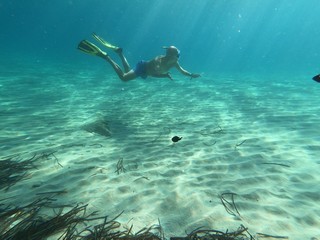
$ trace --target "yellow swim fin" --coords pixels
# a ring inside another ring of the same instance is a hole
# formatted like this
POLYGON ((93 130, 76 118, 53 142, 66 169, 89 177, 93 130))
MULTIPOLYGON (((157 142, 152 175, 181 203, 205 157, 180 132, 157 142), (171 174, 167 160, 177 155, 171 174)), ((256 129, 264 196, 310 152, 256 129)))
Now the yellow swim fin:
POLYGON ((120 48, 109 43, 105 41, 105 40, 94 33, 92 33, 92 36, 99 42, 106 47, 111 49, 115 51, 119 50, 120 48))
POLYGON ((102 57, 108 55, 104 52, 98 47, 92 43, 86 40, 82 40, 78 45, 78 49, 85 53, 96 56, 98 56, 102 57))

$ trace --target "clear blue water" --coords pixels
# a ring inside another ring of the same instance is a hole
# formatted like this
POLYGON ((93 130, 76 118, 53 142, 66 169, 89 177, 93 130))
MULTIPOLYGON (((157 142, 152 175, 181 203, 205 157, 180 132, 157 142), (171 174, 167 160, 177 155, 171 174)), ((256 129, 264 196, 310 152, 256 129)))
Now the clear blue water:
MULTIPOLYGON (((266 207, 285 198, 286 202, 275 206, 274 214, 275 222, 270 221, 270 227, 284 235, 300 232, 303 237, 320 236, 316 231, 319 217, 318 203, 319 195, 318 173, 320 154, 320 130, 318 126, 320 114, 320 106, 318 102, 320 85, 310 78, 320 72, 320 5, 318 0, 203 0, 196 1, 176 0, 19 0, 0 0, 0 118, 0 157, 16 153, 35 152, 51 147, 56 150, 59 146, 87 144, 83 150, 111 166, 105 159, 116 161, 124 156, 126 162, 133 161, 147 173, 152 172, 148 167, 148 163, 159 162, 165 166, 172 163, 172 157, 178 159, 192 177, 191 182, 195 184, 194 191, 200 194, 200 204, 212 209, 207 200, 229 189, 245 196, 258 194, 262 201, 254 203, 253 209, 261 209, 264 201, 266 207), (147 60, 164 53, 161 46, 176 45, 181 51, 180 64, 191 72, 201 73, 202 77, 191 81, 173 70, 172 75, 175 81, 148 78, 125 83, 118 80, 111 67, 100 59, 86 55, 76 49, 80 40, 85 39, 93 41, 92 31, 122 48, 132 66, 141 59, 147 60), (79 126, 98 112, 106 115, 116 130, 112 139, 92 138, 79 132, 79 126), (203 192, 201 179, 211 175, 210 169, 218 166, 215 170, 225 176, 224 168, 229 168, 229 177, 224 177, 226 185, 220 184, 218 188, 209 187, 203 192), (185 133, 184 141, 191 146, 166 150, 170 138, 168 129, 176 134, 185 133), (260 162, 274 162, 290 165, 291 169, 284 171, 275 168, 264 170, 260 162), (217 129, 218 125, 227 131, 218 139, 200 133, 217 129), (94 143, 107 146, 105 152, 90 147, 87 138, 94 143), (235 179, 243 174, 248 180, 250 187, 244 187, 235 179), (191 174, 198 169, 208 171, 207 175, 199 177, 191 174), (234 144, 241 142, 245 137, 246 143, 235 152, 234 144), (310 230, 310 234, 304 235, 296 226, 310 230), (236 168, 242 160, 249 163, 242 169, 236 168), (201 166, 201 161, 210 162, 210 168, 201 166), (143 144, 149 141, 153 144, 145 148, 143 144), (261 176, 262 171, 268 171, 266 177, 261 176), (152 143, 159 138, 159 146, 152 143), (118 149, 110 153, 107 149, 118 149)), ((72 167, 78 160, 89 166, 96 162, 76 156, 78 150, 70 148, 61 148, 59 159, 63 165, 67 163, 72 167)), ((20 190, 25 199, 34 198, 37 192, 47 190, 46 182, 60 177, 65 168, 46 179, 42 176, 35 176, 43 182, 39 189, 20 190)), ((181 222, 202 218, 201 214, 184 219, 182 209, 181 222)), ((172 185, 181 180, 179 175, 168 177, 172 185)), ((160 214, 150 215, 150 219, 167 219, 160 214)), ((74 192, 71 185, 69 194, 82 197, 81 192, 74 192)), ((121 205, 114 204, 115 213, 123 210, 121 205)), ((257 211, 258 216, 270 214, 268 209, 261 213, 257 211)), ((176 189, 184 188, 188 182, 182 182, 176 189)), ((164 225, 170 230, 170 221, 164 220, 164 225)), ((173 168, 180 174, 180 166, 174 164, 173 168)), ((109 211, 102 202, 100 210, 109 211)), ((110 177, 116 179, 112 168, 110 177)), ((78 168, 79 172, 84 172, 87 168, 78 168)), ((26 186, 33 186, 32 182, 26 182, 26 186)), ((240 208, 245 209, 246 199, 240 208)), ((15 191, 6 194, 13 196, 15 191)), ((262 230, 257 226, 256 231, 262 230)))
POLYGON ((279 71, 291 74, 313 74, 320 71, 319 63, 320 21, 319 17, 320 5, 317 0, 271 0, 267 1, 261 0, 220 0, 214 1, 210 0, 190 1, 178 0, 174 1, 164 0, 155 1, 139 0, 95 0, 91 1, 79 0, 63 0, 51 1, 41 0, 19 1, 0 0, 0 21, 1 25, 0 42, 1 60, 14 59, 28 59, 53 62, 73 62, 75 66, 90 60, 75 50, 78 42, 84 38, 89 38, 93 31, 124 48, 129 60, 133 64, 141 59, 149 59, 162 52, 161 45, 174 45, 181 49, 181 63, 188 69, 199 72, 207 73, 216 73, 255 72, 267 74, 279 71))

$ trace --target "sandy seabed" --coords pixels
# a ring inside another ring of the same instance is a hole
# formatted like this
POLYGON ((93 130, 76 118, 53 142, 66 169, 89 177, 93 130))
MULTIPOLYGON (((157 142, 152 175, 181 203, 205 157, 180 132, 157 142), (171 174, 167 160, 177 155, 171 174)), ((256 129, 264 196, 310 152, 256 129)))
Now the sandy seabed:
POLYGON ((287 236, 291 239, 320 239, 320 211, 319 207, 320 191, 320 130, 318 126, 320 109, 318 99, 320 86, 308 79, 300 76, 290 80, 283 76, 238 76, 212 75, 190 80, 174 74, 175 81, 156 79, 138 80, 122 84, 112 73, 81 71, 62 68, 44 68, 19 71, 9 70, 0 78, 0 100, 1 123, 0 150, 2 159, 15 155, 20 159, 27 159, 36 154, 48 154, 48 158, 42 158, 34 170, 29 171, 29 177, 6 190, 1 190, 2 203, 20 205, 29 203, 36 199, 39 193, 54 191, 66 191, 58 197, 61 203, 88 203, 88 211, 98 211, 103 215, 115 216, 124 211, 118 219, 124 226, 133 224, 135 230, 158 223, 159 218, 167 237, 181 235, 200 227, 219 229, 224 231, 237 229, 242 223, 253 234, 258 232, 272 235, 287 236), (83 125, 102 120, 111 136, 84 131, 83 125), (235 216, 228 213, 220 200, 223 195, 229 202, 232 195, 238 211, 234 210, 235 216), (179 136, 183 139, 176 143, 171 142, 172 136, 179 136))

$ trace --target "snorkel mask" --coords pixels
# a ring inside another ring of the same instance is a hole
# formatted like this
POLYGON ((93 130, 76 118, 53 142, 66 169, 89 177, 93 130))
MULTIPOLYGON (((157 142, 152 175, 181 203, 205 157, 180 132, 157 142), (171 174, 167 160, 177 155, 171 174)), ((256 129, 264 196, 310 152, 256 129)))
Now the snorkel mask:
POLYGON ((180 56, 180 50, 174 46, 171 46, 167 47, 165 46, 161 48, 166 49, 166 55, 169 56, 176 56, 178 59, 180 56))

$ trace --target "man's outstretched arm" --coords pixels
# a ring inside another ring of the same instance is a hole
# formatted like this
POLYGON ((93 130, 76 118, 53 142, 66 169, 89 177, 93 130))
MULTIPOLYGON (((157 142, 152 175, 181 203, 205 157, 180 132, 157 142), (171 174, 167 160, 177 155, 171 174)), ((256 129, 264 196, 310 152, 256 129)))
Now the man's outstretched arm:
POLYGON ((181 67, 179 63, 177 63, 176 66, 177 69, 184 75, 188 76, 192 78, 196 78, 201 76, 199 75, 201 74, 191 73, 181 67))

